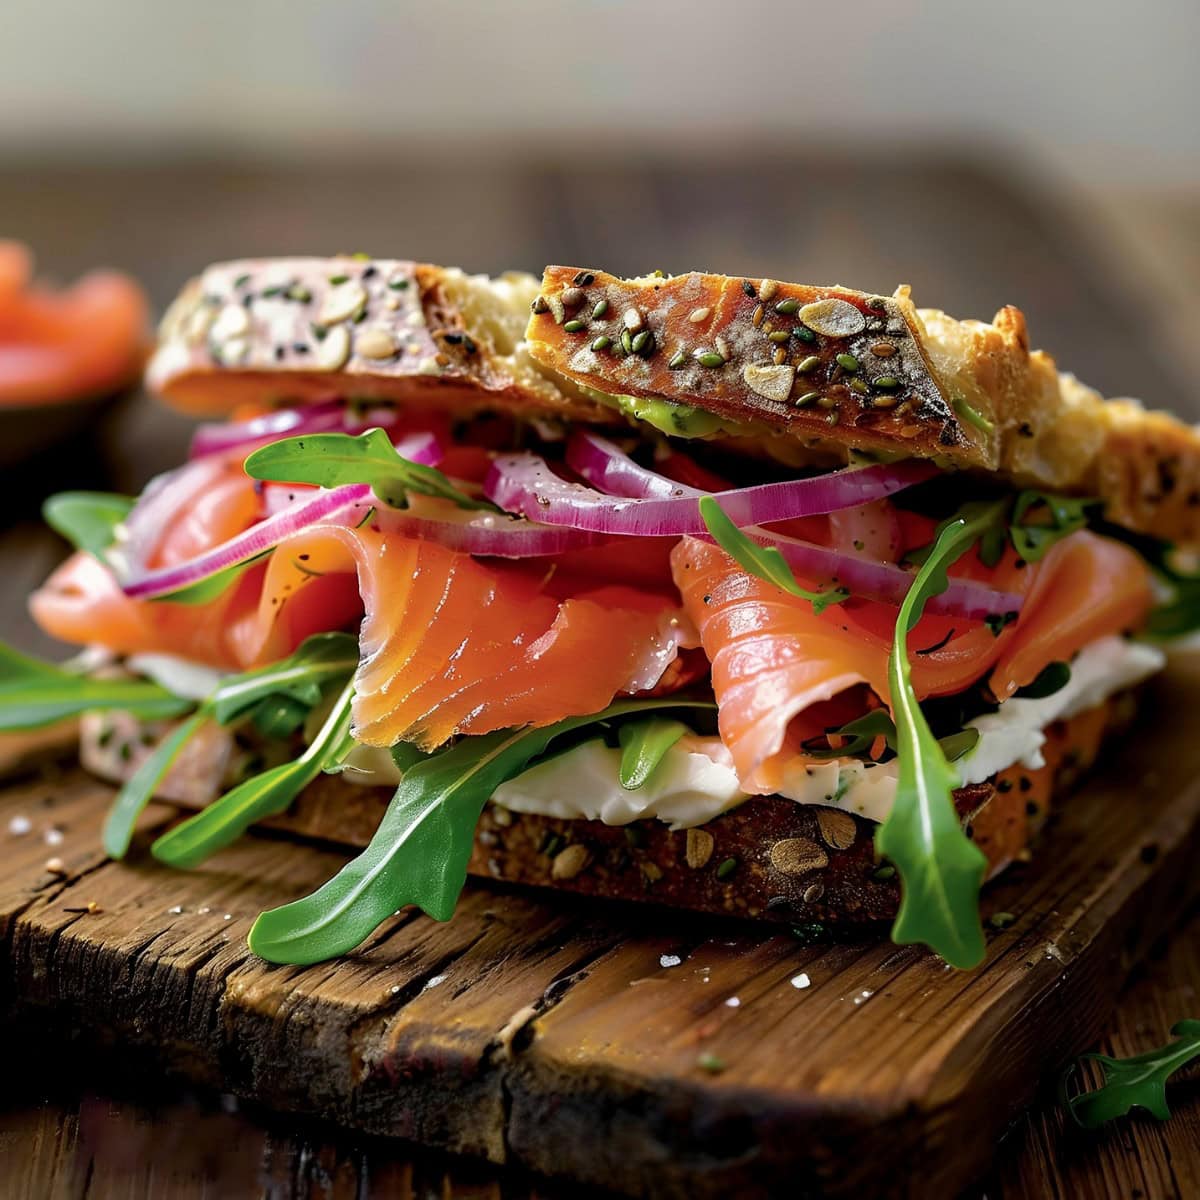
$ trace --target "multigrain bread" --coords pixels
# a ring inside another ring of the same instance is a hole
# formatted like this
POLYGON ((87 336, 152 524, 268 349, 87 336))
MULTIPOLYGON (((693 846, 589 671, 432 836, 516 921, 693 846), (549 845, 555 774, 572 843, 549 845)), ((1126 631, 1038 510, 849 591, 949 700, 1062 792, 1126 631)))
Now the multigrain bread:
POLYGON ((336 396, 404 400, 407 404, 453 408, 457 412, 506 408, 530 415, 613 423, 614 414, 568 381, 554 379, 530 360, 521 340, 539 284, 534 276, 513 272, 495 278, 409 261, 340 256, 236 261, 212 265, 186 285, 160 322, 158 347, 147 369, 146 384, 170 403, 193 413, 224 413, 242 404, 282 400, 305 402, 336 396))
MULTIPOLYGON (((515 813, 489 803, 480 819, 468 871, 477 876, 520 885, 548 886, 590 896, 645 901, 704 912, 785 922, 845 926, 892 919, 900 902, 899 882, 892 867, 878 863, 874 848, 875 823, 839 809, 801 804, 776 796, 757 797, 695 829, 674 831, 655 819, 624 826, 515 813)), ((1027 855, 1027 847, 1052 810, 1096 759, 1105 740, 1127 727, 1134 717, 1136 692, 1126 691, 1081 714, 1046 727, 1045 766, 1034 771, 1016 765, 979 784, 955 791, 955 804, 975 842, 984 850, 992 876, 1027 855)), ((365 847, 378 825, 393 790, 345 782, 342 776, 320 775, 285 813, 262 822, 266 826, 355 848, 365 847)), ((113 752, 88 757, 89 769, 118 783, 133 773, 146 749, 135 721, 106 740, 113 752), (116 753, 125 738, 137 749, 132 757, 116 753)), ((209 798, 194 787, 193 768, 185 765, 163 789, 181 809, 202 808, 209 798)), ((210 744, 200 758, 218 753, 210 744)))
POLYGON ((1007 482, 1102 498, 1110 521, 1191 548, 1200 547, 1200 432, 1167 414, 1145 411, 1135 400, 1104 400, 1030 345, 1021 311, 1006 306, 989 325, 915 307, 905 286, 888 298, 855 291, 695 273, 625 280, 590 269, 549 266, 541 282, 518 271, 495 278, 409 261, 340 257, 235 261, 211 266, 186 286, 164 318, 146 382, 171 403, 192 412, 229 412, 244 402, 306 402, 333 396, 392 400, 462 413, 491 410, 620 427, 626 420, 605 395, 663 399, 723 418, 725 427, 715 432, 724 448, 796 463, 844 460, 851 449, 933 458, 946 466, 996 474, 1007 482))
POLYGON ((847 448, 933 458, 949 466, 996 474, 1010 483, 1102 498, 1110 521, 1191 547, 1200 544, 1200 432, 1165 413, 1145 411, 1135 400, 1106 400, 1069 374, 1059 372, 1049 354, 1030 350, 1024 316, 1008 305, 989 323, 956 320, 939 311, 915 308, 905 286, 888 298, 837 287, 820 287, 702 274, 621 279, 596 270, 554 266, 547 268, 526 336, 531 357, 549 371, 600 392, 670 400, 716 415, 761 441, 765 432, 813 448, 847 448))

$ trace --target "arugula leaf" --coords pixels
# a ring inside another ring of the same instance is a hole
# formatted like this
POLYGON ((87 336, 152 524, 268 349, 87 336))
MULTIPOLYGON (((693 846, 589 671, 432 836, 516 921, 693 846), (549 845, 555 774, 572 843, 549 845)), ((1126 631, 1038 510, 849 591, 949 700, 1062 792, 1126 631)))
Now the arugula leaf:
POLYGON ((320 730, 303 754, 297 760, 279 765, 245 781, 195 815, 158 838, 150 848, 154 857, 171 866, 191 868, 238 838, 253 823, 287 808, 303 788, 313 781, 326 766, 341 761, 354 744, 350 734, 352 685, 347 684, 320 730))
POLYGON ((1002 631, 1017 620, 1019 614, 1015 612, 1007 612, 1000 614, 988 614, 984 619, 984 623, 994 637, 999 637, 1002 631))
POLYGON ((259 702, 252 710, 251 718, 255 727, 261 735, 267 738, 282 739, 287 738, 298 731, 304 725, 312 706, 285 695, 272 694, 259 702))
POLYGON ((886 709, 879 708, 870 711, 834 730, 828 731, 834 735, 847 740, 837 748, 819 749, 805 744, 803 748, 805 756, 817 759, 826 759, 857 756, 868 752, 878 736, 883 736, 889 749, 896 751, 896 731, 894 723, 886 709))
POLYGON ((414 492, 452 501, 460 508, 496 510, 490 502, 474 499, 455 487, 443 473, 429 466, 412 462, 399 455, 385 431, 377 427, 358 436, 336 433, 305 435, 284 439, 260 448, 247 457, 244 465, 246 473, 255 479, 312 484, 330 487, 353 483, 369 483, 376 496, 393 507, 402 509, 408 507, 408 492, 414 492))
POLYGON ((520 772, 557 737, 587 725, 630 714, 673 708, 712 708, 707 702, 653 699, 620 701, 593 715, 568 718, 547 727, 506 730, 465 738, 447 749, 409 767, 368 847, 313 894, 260 915, 249 933, 249 948, 270 962, 308 964, 344 954, 363 942, 383 921, 406 904, 416 904, 437 921, 450 919, 463 886, 479 814, 497 787, 520 772))
POLYGON ((126 519, 136 502, 133 498, 117 494, 82 491, 74 491, 55 494, 46 499, 42 508, 43 518, 53 529, 79 549, 91 554, 103 562, 103 552, 114 542, 116 526, 126 519))
POLYGON ((400 741, 390 748, 390 754, 397 768, 402 774, 410 769, 416 764, 429 758, 430 754, 421 750, 412 743, 400 741))
POLYGON ((699 510, 709 533, 720 547, 749 573, 811 603, 815 613, 820 614, 829 605, 838 604, 849 598, 849 590, 841 587, 822 592, 810 592, 800 587, 789 565, 776 547, 761 545, 743 533, 723 511, 713 496, 704 496, 699 501, 699 510))
POLYGON ((311 635, 289 657, 273 664, 223 680, 206 702, 217 720, 224 725, 270 696, 288 697, 310 708, 318 702, 324 685, 344 679, 356 669, 359 660, 357 639, 349 633, 333 632, 311 635))
POLYGON ((1013 693, 1016 698, 1039 699, 1053 695, 1067 685, 1071 677, 1071 669, 1068 663, 1061 661, 1054 661, 1046 665, 1032 682, 1013 693))
POLYGON ((104 845, 111 858, 119 859, 126 853, 136 820, 184 745, 210 717, 225 725, 249 712, 264 736, 287 737, 302 725, 310 709, 321 699, 322 686, 332 681, 346 681, 358 664, 357 642, 350 634, 328 633, 311 636, 288 658, 260 669, 224 679, 192 716, 167 736, 120 791, 107 818, 104 833, 104 845))
POLYGON ((1074 498, 1032 490, 1019 492, 1013 508, 1009 533, 1013 546, 1022 559, 1028 562, 1038 562, 1056 542, 1087 525, 1090 518, 1089 511, 1100 502, 1094 498, 1074 498), (1031 513, 1039 519, 1034 523, 1025 523, 1024 518, 1031 513))
POLYGON ((1101 524, 1101 533, 1125 541, 1146 560, 1156 572, 1167 596, 1157 602, 1147 618, 1144 632, 1153 639, 1166 640, 1184 636, 1200 629, 1200 572, 1183 568, 1175 562, 1176 548, 1173 544, 1143 535, 1137 535, 1116 526, 1101 524))
MULTIPOLYGON (((879 708, 865 714, 832 731, 833 735, 849 739, 837 749, 813 749, 806 745, 803 749, 806 756, 816 759, 828 759, 857 756, 867 753, 878 737, 883 736, 889 749, 896 752, 898 741, 896 726, 886 709, 879 708)), ((972 751, 979 741, 979 731, 971 726, 940 739, 938 743, 948 761, 952 763, 972 751)))
POLYGON ((977 746, 981 735, 977 728, 970 726, 962 730, 942 738, 938 742, 942 752, 948 762, 955 762, 969 753, 977 746))
POLYGON ((195 582, 171 592, 159 594, 151 598, 154 603, 166 602, 199 605, 208 603, 218 598, 237 582, 249 567, 272 554, 274 548, 269 548, 245 560, 223 568, 195 582))
POLYGON ((144 720, 164 719, 178 716, 193 707, 193 702, 176 696, 150 681, 119 679, 90 679, 26 656, 0 642, 0 732, 36 729, 90 710, 115 709, 128 710, 144 720))
POLYGON ((103 830, 103 846, 112 859, 122 859, 128 849, 137 819, 184 746, 198 730, 207 718, 207 713, 197 712, 180 724, 157 746, 120 790, 106 818, 103 830))
POLYGON ((906 637, 920 618, 927 600, 950 586, 946 569, 973 545, 1004 505, 997 504, 951 522, 940 534, 930 555, 918 572, 900 608, 889 663, 889 684, 896 724, 899 767, 896 795, 892 811, 875 836, 877 851, 895 863, 903 884, 901 906, 891 936, 897 944, 925 943, 955 967, 970 968, 982 961, 985 950, 978 900, 987 859, 965 834, 951 795, 959 780, 927 724, 911 685, 906 637))
POLYGON ((689 727, 679 721, 655 717, 644 721, 627 723, 620 728, 619 740, 622 750, 619 771, 620 785, 627 790, 636 790, 644 785, 670 749, 685 734, 690 732, 689 727))
POLYGON ((1077 1064, 1069 1065, 1060 1082, 1060 1098, 1069 1115, 1083 1128, 1094 1129, 1108 1121, 1126 1114, 1135 1106, 1145 1109, 1161 1121, 1170 1118, 1165 1089, 1169 1076, 1200 1056, 1200 1020, 1191 1019, 1178 1022, 1171 1031, 1175 1041, 1140 1055, 1119 1059, 1094 1053, 1081 1056, 1101 1064, 1105 1083, 1094 1090, 1073 1096, 1068 1095, 1069 1082, 1077 1064))

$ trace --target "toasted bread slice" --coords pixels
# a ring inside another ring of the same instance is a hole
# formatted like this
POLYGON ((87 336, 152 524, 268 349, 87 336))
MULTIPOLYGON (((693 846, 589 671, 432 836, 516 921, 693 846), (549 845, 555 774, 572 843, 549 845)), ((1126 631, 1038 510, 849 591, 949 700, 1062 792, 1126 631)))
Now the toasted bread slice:
POLYGON ((404 400, 408 405, 452 406, 457 410, 508 409, 531 415, 613 423, 615 415, 567 380, 556 380, 528 357, 521 338, 539 285, 533 276, 514 272, 494 278, 426 264, 343 256, 238 261, 212 265, 185 286, 160 323, 158 347, 147 369, 147 385, 173 405, 193 413, 225 413, 246 402, 286 400, 304 402, 331 396, 404 400))
MULTIPOLYGON (((893 918, 901 895, 895 871, 880 868, 874 849, 875 822, 838 809, 802 804, 776 796, 759 796, 694 829, 674 831, 657 819, 625 826, 516 813, 489 803, 478 826, 469 873, 516 884, 557 887, 585 895, 655 902, 697 911, 787 922, 819 922, 835 927, 893 918)), ((1084 712, 1048 727, 1043 767, 1032 771, 1017 764, 980 784, 960 788, 953 794, 959 813, 988 860, 990 876, 1022 857, 1052 808, 1096 759, 1106 740, 1129 725, 1135 716, 1135 691, 1123 691, 1084 712)), ((319 776, 285 813, 265 820, 266 826, 359 849, 370 842, 393 790, 354 784, 339 776, 319 776)), ((94 729, 84 737, 86 766, 95 773, 118 782, 128 779, 148 750, 132 723, 97 751, 94 729), (136 748, 133 756, 114 753, 127 738, 136 748)), ((207 765, 202 754, 172 770, 159 794, 186 809, 202 808, 210 798, 221 769, 213 766, 210 746, 207 765), (209 793, 203 796, 199 775, 208 781, 209 793)))
POLYGON ((1024 317, 1014 306, 1002 309, 991 324, 955 320, 938 311, 916 309, 905 286, 888 298, 837 287, 816 287, 702 274, 621 279, 589 268, 547 267, 526 335, 530 355, 547 370, 601 393, 670 400, 723 418, 728 437, 785 439, 811 450, 861 450, 933 458, 944 465, 993 473, 1016 485, 1101 497, 1110 521, 1191 547, 1200 544, 1200 432, 1167 414, 1146 411, 1135 400, 1106 400, 1057 367, 1047 353, 1030 350, 1024 317))

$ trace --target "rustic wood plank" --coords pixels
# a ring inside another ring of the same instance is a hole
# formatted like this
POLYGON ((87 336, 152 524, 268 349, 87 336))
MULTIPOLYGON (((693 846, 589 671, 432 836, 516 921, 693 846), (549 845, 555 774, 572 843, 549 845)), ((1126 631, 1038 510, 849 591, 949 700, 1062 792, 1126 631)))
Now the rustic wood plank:
MULTIPOLYGON (((136 855, 130 865, 106 864, 92 845, 109 790, 69 771, 51 789, 73 875, 49 888, 42 876, 44 844, 13 838, 14 864, 0 910, 10 914, 4 993, 13 1014, 89 1031, 107 1043, 152 1049, 170 1066, 283 1111, 318 1114, 348 1126, 636 1194, 766 1196, 786 1186, 813 1195, 952 1193, 986 1165, 1006 1124, 1028 1103, 1046 1071, 1096 1038, 1127 972, 1198 888, 1191 862, 1200 825, 1200 750, 1185 723, 1151 720, 1131 748, 1065 807, 1032 863, 988 891, 987 908, 1017 914, 1013 926, 992 936, 987 966, 975 973, 952 973, 929 955, 880 943, 810 946, 750 926, 472 885, 449 925, 402 912, 354 956, 309 968, 271 967, 247 954, 243 937, 255 913, 318 884, 344 860, 330 849, 254 835, 192 873, 169 872, 136 855), (716 1056, 719 1074, 701 1069, 700 1054, 716 1056)), ((1157 712, 1189 712, 1200 702, 1200 670, 1194 662, 1163 683, 1157 712)), ((47 785, 38 781, 0 794, 0 825, 37 804, 47 785)))
MULTIPOLYGON (((29 1038, 27 1052, 6 1059, 5 1086, 0 1085, 0 1158, 13 1196, 74 1200, 87 1178, 89 1200, 196 1200, 263 1193, 272 1200, 328 1200, 353 1183, 349 1196, 417 1200, 583 1200, 580 1185, 532 1182, 506 1170, 441 1159, 405 1146, 372 1140, 235 1106, 230 1099, 183 1090, 156 1074, 148 1079, 133 1067, 123 1079, 108 1060, 82 1063, 68 1051, 57 1055, 39 1039, 29 1038)), ((1033 1196, 1093 1200, 1182 1197, 1199 1194, 1200 1094, 1194 1069, 1170 1088, 1174 1117, 1164 1124, 1139 1115, 1094 1134, 1080 1134, 1062 1123, 1049 1090, 997 1149, 993 1170, 962 1200, 1027 1200, 1033 1196)), ((1200 909, 1136 971, 1097 1050, 1132 1055, 1160 1043, 1171 1023, 1196 1012, 1200 996, 1200 914, 1200 909)))

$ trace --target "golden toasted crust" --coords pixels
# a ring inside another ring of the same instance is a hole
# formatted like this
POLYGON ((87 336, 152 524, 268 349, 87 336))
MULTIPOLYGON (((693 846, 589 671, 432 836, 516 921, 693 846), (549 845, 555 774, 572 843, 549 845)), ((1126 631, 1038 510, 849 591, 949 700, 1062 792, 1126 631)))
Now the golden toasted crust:
POLYGON ((1200 545, 1200 432, 1165 413, 1147 412, 1134 400, 1105 400, 1029 346, 1024 316, 1014 307, 1003 308, 991 323, 955 320, 938 311, 915 309, 905 286, 885 298, 836 287, 821 288, 701 274, 623 280, 593 269, 547 267, 526 335, 531 356, 548 369, 599 392, 674 400, 746 425, 757 446, 765 432, 811 448, 850 448, 931 457, 946 465, 995 473, 1014 484, 1101 498, 1110 521, 1187 546, 1200 545))
POLYGON ((147 385, 174 405, 191 412, 226 413, 241 403, 285 400, 303 402, 334 396, 402 400, 409 405, 452 406, 458 411, 499 407, 537 415, 604 421, 612 415, 569 383, 549 380, 524 352, 520 339, 538 283, 532 276, 513 273, 493 279, 424 263, 343 257, 235 261, 211 266, 187 284, 161 321, 158 347, 147 369, 147 385))

